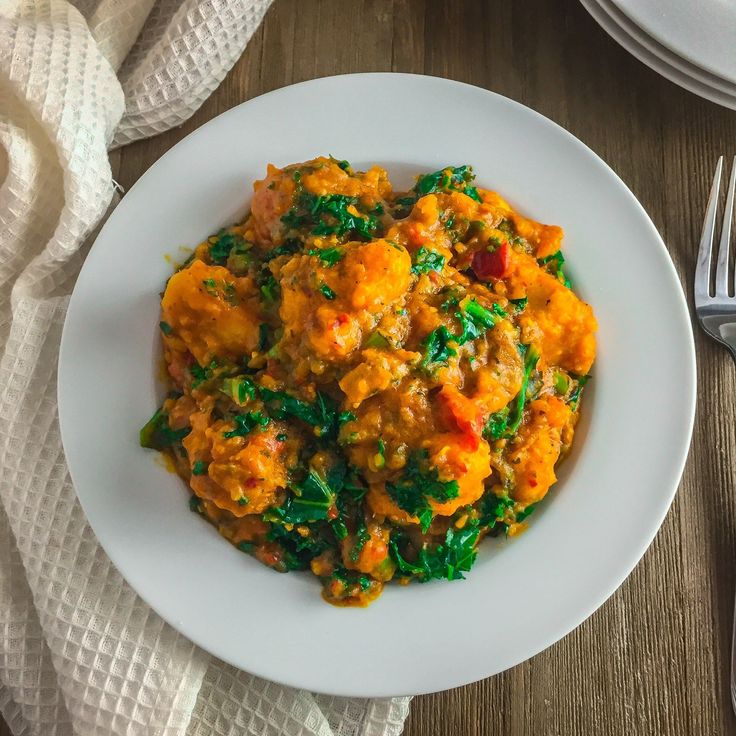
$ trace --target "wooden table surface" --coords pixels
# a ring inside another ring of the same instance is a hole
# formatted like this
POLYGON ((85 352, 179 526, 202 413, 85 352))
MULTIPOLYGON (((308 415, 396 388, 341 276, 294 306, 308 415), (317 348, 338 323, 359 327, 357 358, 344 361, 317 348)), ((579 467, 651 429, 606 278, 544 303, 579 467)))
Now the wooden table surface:
MULTIPOLYGON (((357 71, 394 71, 424 73, 464 81, 498 92, 531 107, 567 128, 608 162, 641 201, 664 238, 689 294, 707 189, 717 155, 736 153, 736 113, 695 97, 645 67, 615 43, 574 0, 275 0, 267 18, 230 74, 197 114, 182 128, 127 147, 111 155, 116 179, 127 189, 171 146, 210 118, 239 103, 273 89, 310 78, 357 71)), ((463 688, 414 699, 405 736, 504 736, 723 735, 736 733, 727 674, 735 580, 736 391, 734 366, 725 352, 696 332, 701 387, 693 444, 680 491, 654 543, 627 581, 590 619, 556 645, 508 672, 463 688)), ((657 371, 667 371, 652 354, 652 374, 640 378, 644 381, 657 380, 657 371)), ((461 636, 458 643, 473 656, 471 643, 461 636)), ((627 523, 624 508, 612 523, 627 523)), ((621 467, 621 482, 626 483, 626 467, 621 467)))

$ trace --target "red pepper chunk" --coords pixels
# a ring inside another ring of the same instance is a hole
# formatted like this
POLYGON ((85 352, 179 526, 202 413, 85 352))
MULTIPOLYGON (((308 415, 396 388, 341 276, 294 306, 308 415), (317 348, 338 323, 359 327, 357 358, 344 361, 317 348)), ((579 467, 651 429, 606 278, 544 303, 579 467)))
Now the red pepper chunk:
POLYGON ((438 401, 443 419, 448 428, 464 434, 464 442, 470 449, 474 450, 478 448, 484 424, 484 419, 482 411, 472 400, 464 396, 453 386, 448 384, 443 386, 438 395, 438 401))
POLYGON ((508 274, 511 260, 511 249, 508 243, 505 242, 492 252, 485 250, 479 251, 474 254, 472 262, 472 268, 478 278, 482 280, 487 280, 491 278, 498 279, 502 278, 508 274))
POLYGON ((424 228, 416 223, 411 223, 408 228, 408 238, 413 245, 421 246, 426 242, 427 236, 424 228))

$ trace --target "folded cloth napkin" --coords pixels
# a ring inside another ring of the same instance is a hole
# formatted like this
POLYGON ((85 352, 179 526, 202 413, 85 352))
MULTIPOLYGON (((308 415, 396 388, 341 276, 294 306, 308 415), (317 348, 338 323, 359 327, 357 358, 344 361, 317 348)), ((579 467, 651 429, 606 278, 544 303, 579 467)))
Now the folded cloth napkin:
POLYGON ((0 0, 0 477, 0 710, 15 735, 111 734, 308 736, 389 736, 401 733, 409 699, 362 700, 318 696, 269 683, 233 668, 203 652, 161 620, 123 580, 93 537, 70 482, 59 438, 55 383, 59 339, 69 296, 90 239, 113 203, 114 189, 107 149, 163 131, 186 120, 216 87, 242 51, 268 9, 269 0, 0 0))

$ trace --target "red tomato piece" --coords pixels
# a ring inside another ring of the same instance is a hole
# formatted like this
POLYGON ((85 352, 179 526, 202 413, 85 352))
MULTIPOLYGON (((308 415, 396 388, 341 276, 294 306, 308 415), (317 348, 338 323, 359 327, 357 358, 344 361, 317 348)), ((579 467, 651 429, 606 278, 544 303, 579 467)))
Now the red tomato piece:
POLYGON ((491 278, 499 279, 507 275, 509 270, 511 258, 511 249, 508 243, 504 243, 495 250, 491 252, 485 250, 476 252, 473 257, 472 268, 478 278, 483 280, 487 280, 491 278))
POLYGON ((444 420, 449 428, 455 429, 464 435, 468 446, 472 449, 477 449, 484 425, 484 417, 481 409, 470 399, 464 396, 453 386, 445 385, 439 393, 438 398, 444 420))

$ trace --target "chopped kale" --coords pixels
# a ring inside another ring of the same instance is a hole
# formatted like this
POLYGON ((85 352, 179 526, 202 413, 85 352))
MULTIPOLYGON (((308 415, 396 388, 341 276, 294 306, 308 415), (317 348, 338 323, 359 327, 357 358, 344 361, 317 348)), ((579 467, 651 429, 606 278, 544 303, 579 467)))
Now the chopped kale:
MULTIPOLYGON (((431 193, 448 192, 462 192, 476 201, 481 201, 476 187, 471 184, 475 177, 470 166, 450 167, 427 174, 419 176, 412 190, 412 194, 394 200, 394 218, 402 218, 407 216, 418 199, 431 193)), ((448 228, 452 228, 452 223, 446 224, 448 228)))
POLYGON ((236 233, 228 232, 225 228, 215 236, 209 238, 209 253, 210 259, 214 264, 221 265, 225 265, 230 255, 234 250, 241 255, 246 252, 245 244, 246 242, 242 236, 236 233))
POLYGON ((575 387, 570 394, 568 401, 570 406, 573 411, 576 411, 578 406, 582 391, 587 382, 591 379, 592 376, 588 374, 577 378, 577 382, 575 387))
POLYGON ((328 485, 335 494, 339 494, 343 489, 348 470, 347 464, 343 458, 339 457, 330 467, 327 472, 326 481, 328 485))
POLYGON ((380 469, 385 466, 385 443, 383 438, 379 438, 377 443, 378 447, 377 452, 374 458, 376 468, 380 469))
POLYGON ((459 167, 442 169, 419 177, 413 189, 416 194, 421 197, 431 193, 456 191, 463 192, 475 200, 480 201, 477 189, 469 184, 475 179, 472 168, 468 165, 459 167))
POLYGON ((444 325, 431 332, 423 342, 424 354, 421 364, 423 368, 431 370, 435 367, 441 364, 446 364, 450 357, 458 355, 456 350, 449 345, 457 341, 455 338, 444 325))
POLYGON ((439 308, 444 312, 448 312, 453 308, 459 306, 460 297, 456 289, 452 288, 444 290, 440 293, 447 293, 448 295, 446 299, 442 303, 439 308))
POLYGON ((177 430, 172 429, 169 424, 168 415, 160 408, 139 432, 139 439, 141 447, 158 450, 162 450, 180 444, 182 439, 188 435, 191 429, 187 427, 177 430))
POLYGON ((472 199, 477 202, 481 202, 481 199, 477 189, 475 186, 466 186, 463 192, 472 199))
POLYGON ((201 460, 196 460, 192 466, 192 475, 197 476, 203 475, 207 473, 208 464, 201 460))
POLYGON ((524 370, 521 388, 515 399, 504 409, 491 415, 486 423, 483 433, 487 439, 511 438, 516 434, 523 420, 524 409, 527 401, 527 391, 532 373, 535 369, 540 356, 536 349, 532 346, 520 345, 524 355, 524 370))
POLYGON ((242 376, 227 378, 223 379, 220 390, 238 404, 243 405, 249 400, 253 400, 256 395, 256 386, 250 378, 242 376))
POLYGON ((329 247, 331 248, 319 249, 311 249, 307 251, 308 255, 319 257, 325 265, 330 266, 334 265, 344 257, 345 253, 343 249, 338 247, 329 247))
POLYGON ((534 503, 527 506, 516 514, 516 523, 520 522, 527 518, 531 514, 532 514, 536 507, 534 503))
POLYGON ((505 516, 508 509, 514 506, 514 501, 507 495, 501 497, 489 492, 484 495, 480 504, 480 516, 478 520, 478 525, 482 528, 486 528, 493 529, 505 516))
POLYGON ((490 415, 490 416, 486 423, 483 434, 486 438, 499 439, 503 437, 508 426, 509 413, 511 413, 508 406, 503 409, 490 415))
POLYGON ((357 199, 343 195, 328 195, 322 197, 318 197, 312 208, 312 215, 318 217, 320 221, 312 231, 314 235, 325 236, 334 234, 341 237, 351 232, 367 240, 371 239, 378 226, 377 221, 371 216, 361 217, 350 212, 348 208, 357 206, 357 199), (327 221, 333 220, 332 225, 327 221))
POLYGON ((363 574, 341 567, 333 572, 329 579, 338 581, 341 585, 342 590, 341 594, 337 596, 340 599, 347 599, 355 597, 361 592, 366 592, 372 587, 381 584, 363 574))
POLYGON ((336 296, 335 292, 326 284, 322 283, 319 287, 319 292, 328 300, 335 300, 336 296))
POLYGON ((357 198, 339 194, 316 196, 301 189, 295 197, 296 202, 281 219, 287 230, 300 230, 308 227, 311 234, 323 237, 334 235, 340 238, 347 236, 360 238, 367 241, 375 236, 379 227, 376 218, 369 214, 361 215, 358 208, 359 202, 357 198))
POLYGON ((307 527, 300 527, 301 532, 294 528, 289 529, 281 522, 272 523, 266 538, 270 541, 277 542, 283 551, 284 567, 289 570, 301 570, 308 569, 310 561, 329 547, 330 543, 319 528, 311 525, 307 527))
POLYGON ((429 502, 430 498, 440 502, 444 502, 457 497, 459 493, 459 486, 457 480, 443 481, 439 479, 438 471, 434 468, 426 469, 426 451, 422 453, 416 452, 411 454, 408 460, 401 480, 395 483, 386 482, 386 490, 399 507, 408 513, 418 518, 424 533, 428 529, 432 519, 432 510, 429 502))
POLYGON ((345 492, 353 501, 358 502, 366 495, 368 489, 362 482, 354 471, 351 471, 346 478, 343 488, 345 492))
POLYGON ((510 303, 513 304, 517 312, 522 312, 526 308, 528 301, 528 297, 523 298, 510 300, 510 303))
POLYGON ((228 257, 226 265, 229 270, 236 275, 244 275, 248 270, 253 258, 250 250, 252 246, 245 241, 238 241, 233 247, 228 257))
POLYGON ((344 521, 339 517, 334 519, 329 522, 330 527, 335 535, 336 539, 340 541, 344 539, 348 536, 348 531, 344 521))
POLYGON ((259 282, 260 291, 264 299, 267 303, 274 303, 279 299, 280 293, 280 287, 278 282, 270 271, 264 271, 259 282))
POLYGON ((543 265, 552 264, 556 276, 567 288, 571 288, 571 284, 564 272, 563 268, 565 261, 564 257, 561 251, 556 251, 558 252, 540 259, 538 259, 538 264, 543 265))
POLYGON ((310 470, 304 481, 293 487, 294 495, 289 497, 285 503, 280 509, 280 516, 283 523, 296 524, 327 519, 329 510, 335 503, 335 494, 324 479, 315 470, 310 470))
POLYGON ((203 367, 196 363, 188 367, 190 375, 192 379, 190 387, 195 388, 205 381, 206 381, 213 377, 215 369, 218 367, 218 362, 214 360, 207 366, 203 367))
POLYGON ((370 535, 363 519, 361 519, 355 535, 355 541, 349 554, 350 560, 353 562, 357 562, 362 551, 366 544, 370 539, 370 535))
POLYGON ((264 255, 264 261, 266 262, 284 255, 293 255, 301 249, 301 244, 298 240, 292 239, 288 239, 281 245, 274 248, 264 255))
POLYGON ((259 333, 258 352, 266 352, 268 348, 269 340, 269 326, 262 322, 259 326, 259 333))
POLYGON ((281 221, 288 230, 298 230, 306 224, 308 223, 308 217, 304 214, 299 214, 299 208, 295 207, 291 207, 281 218, 281 221))
POLYGON ((519 428, 524 417, 524 408, 526 404, 526 391, 529 384, 529 379, 539 360, 539 354, 533 345, 529 345, 526 349, 524 355, 524 376, 521 382, 521 388, 516 398, 516 402, 511 412, 511 418, 507 431, 508 436, 514 436, 519 428))
POLYGON ((416 576, 420 581, 424 581, 427 571, 423 564, 415 564, 408 561, 401 553, 399 549, 399 545, 396 540, 392 538, 389 543, 390 554, 397 566, 399 572, 408 576, 416 576))
POLYGON ((477 555, 476 546, 480 530, 470 527, 458 530, 451 527, 447 531, 444 545, 440 545, 430 559, 435 562, 429 566, 434 573, 434 577, 443 577, 449 580, 464 579, 463 572, 468 572, 475 562, 477 555))
POLYGON ((400 573, 415 577, 421 582, 437 579, 457 580, 465 578, 463 574, 471 569, 476 559, 477 553, 476 547, 479 535, 479 528, 468 526, 460 530, 450 527, 447 531, 443 543, 434 546, 424 545, 416 555, 416 562, 409 562, 400 551, 400 540, 391 539, 389 546, 391 555, 400 573))
POLYGON ((159 322, 159 327, 162 333, 167 336, 171 335, 173 330, 172 329, 171 325, 164 321, 159 322))
POLYGON ((262 430, 271 422, 270 418, 257 411, 241 414, 233 415, 232 420, 236 425, 234 429, 223 433, 223 437, 227 439, 246 436, 251 433, 254 429, 258 428, 262 430))
POLYGON ((521 387, 510 413, 509 422, 505 436, 510 437, 516 434, 522 422, 527 396, 526 396, 531 374, 535 369, 540 356, 536 349, 532 346, 520 346, 525 348, 524 372, 521 387))
POLYGON ((422 246, 417 252, 414 260, 414 264, 411 268, 412 273, 419 275, 431 271, 442 271, 445 263, 445 257, 436 251, 429 250, 422 246))
POLYGON ((481 336, 489 329, 495 326, 500 318, 506 317, 506 313, 496 304, 492 305, 491 309, 485 308, 474 299, 465 305, 456 315, 460 322, 462 327, 462 333, 455 339, 460 346, 481 336))
POLYGON ((321 436, 331 433, 336 429, 337 416, 334 402, 324 394, 318 393, 315 403, 308 403, 285 392, 275 391, 261 387, 259 391, 262 399, 266 402, 269 414, 276 419, 284 419, 288 417, 295 417, 316 428, 321 436))
MULTIPOLYGON (((498 320, 508 315, 497 304, 493 304, 490 309, 482 306, 474 298, 454 314, 460 322, 462 328, 460 334, 455 336, 443 325, 430 333, 423 343, 425 349, 421 367, 432 370, 434 366, 445 363, 453 356, 457 355, 457 351, 449 343, 459 346, 482 336, 489 329, 496 325, 498 320)), ((458 303, 457 297, 450 296, 445 304, 458 303)))
POLYGON ((413 207, 417 200, 417 196, 408 196, 404 197, 398 198, 394 201, 393 217, 397 219, 403 218, 409 215, 413 207))

